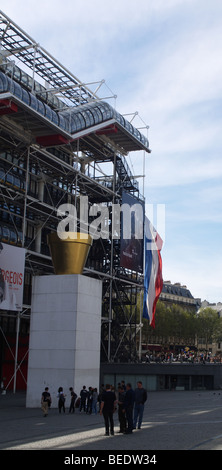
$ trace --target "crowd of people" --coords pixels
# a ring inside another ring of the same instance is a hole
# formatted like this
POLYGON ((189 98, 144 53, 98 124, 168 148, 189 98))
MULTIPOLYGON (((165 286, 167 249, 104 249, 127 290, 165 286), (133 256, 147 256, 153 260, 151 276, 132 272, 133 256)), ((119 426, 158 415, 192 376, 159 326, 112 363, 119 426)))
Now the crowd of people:
POLYGON ((133 390, 131 384, 123 382, 118 384, 118 391, 116 394, 111 385, 107 384, 101 396, 101 403, 100 414, 103 414, 105 426, 105 436, 114 435, 114 425, 113 414, 118 407, 118 414, 120 430, 117 432, 127 434, 132 434, 133 430, 137 428, 141 430, 144 409, 144 405, 147 399, 147 391, 143 388, 141 380, 137 382, 137 386, 135 390, 133 390))
MULTIPOLYGON (((96 388, 89 387, 87 391, 85 384, 80 392, 79 398, 71 386, 69 389, 70 395, 69 413, 74 413, 77 408, 81 413, 82 409, 85 413, 91 414, 93 412, 97 415, 97 410, 98 404, 100 397, 98 393, 96 388)), ((51 396, 49 392, 49 388, 47 386, 42 394, 41 401, 41 405, 43 413, 45 417, 48 415, 48 410, 51 406, 52 401, 51 396)), ((60 414, 63 411, 65 414, 66 409, 65 405, 67 397, 63 390, 63 387, 59 387, 57 395, 58 401, 58 409, 60 414)))
POLYGON ((213 356, 210 352, 206 353, 193 351, 194 350, 182 351, 178 353, 161 351, 157 352, 151 352, 147 353, 143 360, 148 363, 154 362, 157 363, 171 363, 175 362, 186 363, 199 363, 203 364, 210 363, 222 363, 222 359, 221 356, 213 356))
MULTIPOLYGON (((105 428, 105 436, 114 435, 114 421, 113 416, 116 411, 118 413, 119 427, 119 433, 132 434, 134 428, 142 429, 141 428, 145 403, 147 399, 147 393, 143 386, 141 381, 137 381, 137 387, 133 391, 131 384, 123 381, 118 384, 117 392, 111 384, 102 385, 99 393, 97 388, 89 387, 88 390, 84 384, 78 397, 72 387, 69 388, 70 396, 70 401, 68 409, 69 413, 75 413, 75 410, 89 414, 98 414, 103 415, 105 428)), ((48 411, 52 402, 51 395, 47 386, 41 396, 41 406, 44 417, 48 417, 48 411)), ((66 409, 65 405, 66 401, 66 395, 63 390, 63 387, 59 387, 57 396, 58 400, 58 407, 59 413, 65 413, 66 409)))

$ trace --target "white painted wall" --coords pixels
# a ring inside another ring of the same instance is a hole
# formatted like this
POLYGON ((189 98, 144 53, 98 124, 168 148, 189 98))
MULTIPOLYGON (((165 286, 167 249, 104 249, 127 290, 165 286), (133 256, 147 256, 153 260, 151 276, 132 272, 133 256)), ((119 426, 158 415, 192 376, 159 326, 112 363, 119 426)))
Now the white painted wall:
POLYGON ((52 397, 52 407, 57 407, 58 402, 57 395, 58 387, 62 387, 67 396, 66 406, 69 407, 70 397, 69 386, 73 387, 78 396, 83 385, 99 388, 100 360, 101 314, 102 294, 102 282, 83 275, 54 275, 50 276, 33 277, 32 301, 28 372, 26 407, 39 407, 42 393, 47 385, 52 397))

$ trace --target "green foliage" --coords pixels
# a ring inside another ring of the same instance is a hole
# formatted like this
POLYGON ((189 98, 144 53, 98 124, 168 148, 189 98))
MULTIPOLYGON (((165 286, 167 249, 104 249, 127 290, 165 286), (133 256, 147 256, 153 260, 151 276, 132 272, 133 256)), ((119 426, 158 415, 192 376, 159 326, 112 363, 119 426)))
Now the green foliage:
POLYGON ((201 308, 197 319, 198 331, 198 336, 204 339, 205 343, 205 348, 208 349, 208 344, 212 342, 216 342, 221 341, 222 335, 222 318, 219 317, 217 312, 213 309, 209 307, 202 309, 201 308))
POLYGON ((147 320, 143 319, 143 329, 142 333, 143 341, 148 344, 161 344, 166 347, 173 344, 194 345, 198 343, 198 338, 204 338, 205 348, 208 349, 209 343, 222 341, 222 318, 219 317, 216 311, 210 308, 201 309, 199 313, 196 314, 176 304, 168 305, 164 302, 158 301, 156 309, 155 322, 155 329, 151 328, 147 320))
POLYGON ((146 320, 143 323, 143 337, 148 339, 148 343, 156 342, 166 346, 169 344, 195 344, 195 338, 197 330, 197 319, 194 313, 192 313, 178 305, 175 304, 167 306, 164 302, 158 301, 156 309, 155 322, 155 329, 151 328, 146 320))

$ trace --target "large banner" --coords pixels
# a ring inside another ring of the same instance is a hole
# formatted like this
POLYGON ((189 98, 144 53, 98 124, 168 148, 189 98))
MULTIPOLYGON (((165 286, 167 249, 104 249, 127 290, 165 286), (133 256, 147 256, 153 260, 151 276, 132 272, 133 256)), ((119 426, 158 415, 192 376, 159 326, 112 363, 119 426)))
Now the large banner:
POLYGON ((13 246, 6 244, 0 242, 0 309, 5 310, 22 311, 23 299, 24 272, 25 260, 25 249, 13 246))
POLYGON ((144 203, 123 190, 122 196, 121 217, 121 235, 120 258, 120 264, 121 266, 134 271, 142 273, 143 271, 143 250, 144 242, 143 238, 144 226, 144 203))

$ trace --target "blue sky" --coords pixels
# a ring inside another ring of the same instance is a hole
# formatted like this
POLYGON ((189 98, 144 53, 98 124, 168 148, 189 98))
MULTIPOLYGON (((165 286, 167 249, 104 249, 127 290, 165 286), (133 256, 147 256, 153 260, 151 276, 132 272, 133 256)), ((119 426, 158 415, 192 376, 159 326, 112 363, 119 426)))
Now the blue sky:
MULTIPOLYGON (((222 161, 221 150, 222 144, 222 0, 133 0, 115 0, 108 2, 101 0, 65 0, 61 1, 55 0, 23 0, 21 9, 18 0, 1 0, 1 9, 81 80, 89 82, 105 79, 107 86, 101 87, 100 96, 108 96, 110 88, 118 99, 109 101, 122 114, 138 112, 144 122, 150 126, 148 136, 152 153, 145 156, 146 163, 145 196, 148 203, 165 204, 166 216, 165 238, 162 253, 164 279, 185 284, 194 296, 214 302, 222 301, 222 161)), ((129 157, 135 174, 141 174, 143 166, 143 153, 135 153, 129 157)), ((142 126, 143 122, 136 117, 133 124, 142 126)))

